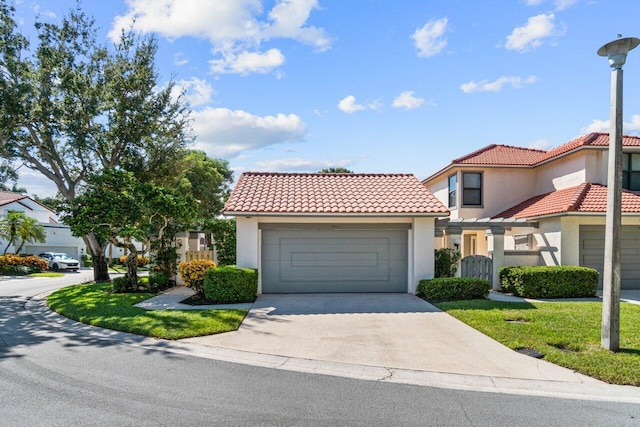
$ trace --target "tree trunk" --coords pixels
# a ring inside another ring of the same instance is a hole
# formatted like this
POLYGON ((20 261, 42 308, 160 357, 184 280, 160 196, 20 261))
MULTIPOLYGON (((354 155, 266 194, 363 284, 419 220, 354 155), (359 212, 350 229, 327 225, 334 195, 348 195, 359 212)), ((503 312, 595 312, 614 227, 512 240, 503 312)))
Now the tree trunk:
POLYGON ((130 252, 127 256, 125 262, 127 269, 125 276, 127 283, 128 288, 133 291, 137 291, 138 284, 137 269, 137 250, 133 244, 129 248, 128 246, 130 252))
POLYGON ((111 280, 108 272, 108 266, 106 258, 104 254, 105 250, 105 245, 101 244, 96 237, 96 236, 91 233, 83 237, 83 239, 91 255, 93 261, 94 281, 97 282, 106 282, 111 280))

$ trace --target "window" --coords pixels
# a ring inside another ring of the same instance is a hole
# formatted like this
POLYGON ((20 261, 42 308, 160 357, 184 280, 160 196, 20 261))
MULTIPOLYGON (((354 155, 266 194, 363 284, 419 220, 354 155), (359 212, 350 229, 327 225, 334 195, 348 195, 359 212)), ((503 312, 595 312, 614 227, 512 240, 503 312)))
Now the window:
POLYGON ((640 153, 623 153, 623 188, 633 191, 640 191, 640 153))
POLYGON ((457 192, 457 174, 454 174, 448 177, 448 207, 451 208, 455 208, 456 206, 457 192))
POLYGON ((468 206, 482 206, 482 173, 476 172, 463 172, 463 192, 462 196, 463 196, 462 204, 468 206))

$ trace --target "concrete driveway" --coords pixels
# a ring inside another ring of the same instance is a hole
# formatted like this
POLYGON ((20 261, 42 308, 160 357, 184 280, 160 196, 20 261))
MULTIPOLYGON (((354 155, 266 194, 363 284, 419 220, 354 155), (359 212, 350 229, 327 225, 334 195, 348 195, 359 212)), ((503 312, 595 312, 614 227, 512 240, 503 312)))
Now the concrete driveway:
POLYGON ((410 294, 298 294, 280 295, 268 294, 259 297, 238 331, 217 335, 187 339, 181 341, 216 347, 296 358, 423 371, 551 381, 582 382, 587 378, 572 371, 513 351, 439 310, 432 305, 410 294))

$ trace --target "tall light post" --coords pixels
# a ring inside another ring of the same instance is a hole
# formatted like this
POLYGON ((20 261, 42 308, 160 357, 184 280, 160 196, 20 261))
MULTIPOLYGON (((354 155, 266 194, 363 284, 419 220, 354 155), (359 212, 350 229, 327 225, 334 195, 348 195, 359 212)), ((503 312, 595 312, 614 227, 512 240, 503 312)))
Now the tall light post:
POLYGON ((601 345, 604 349, 615 351, 619 349, 620 299, 621 275, 621 241, 620 243, 622 192, 622 131, 623 119, 622 115, 623 95, 623 67, 628 52, 640 44, 640 39, 631 37, 623 39, 619 34, 617 39, 606 44, 597 51, 598 55, 608 57, 610 66, 612 67, 610 117, 610 135, 608 155, 607 205, 605 229, 605 243, 603 285, 603 307, 601 345))

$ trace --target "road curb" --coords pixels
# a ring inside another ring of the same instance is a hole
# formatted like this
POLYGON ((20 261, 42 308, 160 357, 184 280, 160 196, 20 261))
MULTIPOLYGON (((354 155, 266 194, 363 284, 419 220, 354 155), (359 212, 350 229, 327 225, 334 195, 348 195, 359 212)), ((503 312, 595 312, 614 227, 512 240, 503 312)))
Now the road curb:
POLYGON ((126 345, 145 349, 267 368, 355 379, 459 390, 545 397, 627 403, 640 403, 640 387, 611 385, 581 374, 577 374, 582 382, 572 382, 532 380, 502 377, 458 374, 429 371, 420 371, 387 367, 362 365, 306 359, 253 352, 145 337, 133 334, 105 329, 77 322, 60 315, 50 309, 46 303, 46 297, 53 292, 46 292, 30 298, 25 302, 25 309, 36 319, 54 328, 70 333, 95 339, 113 341, 126 345))

